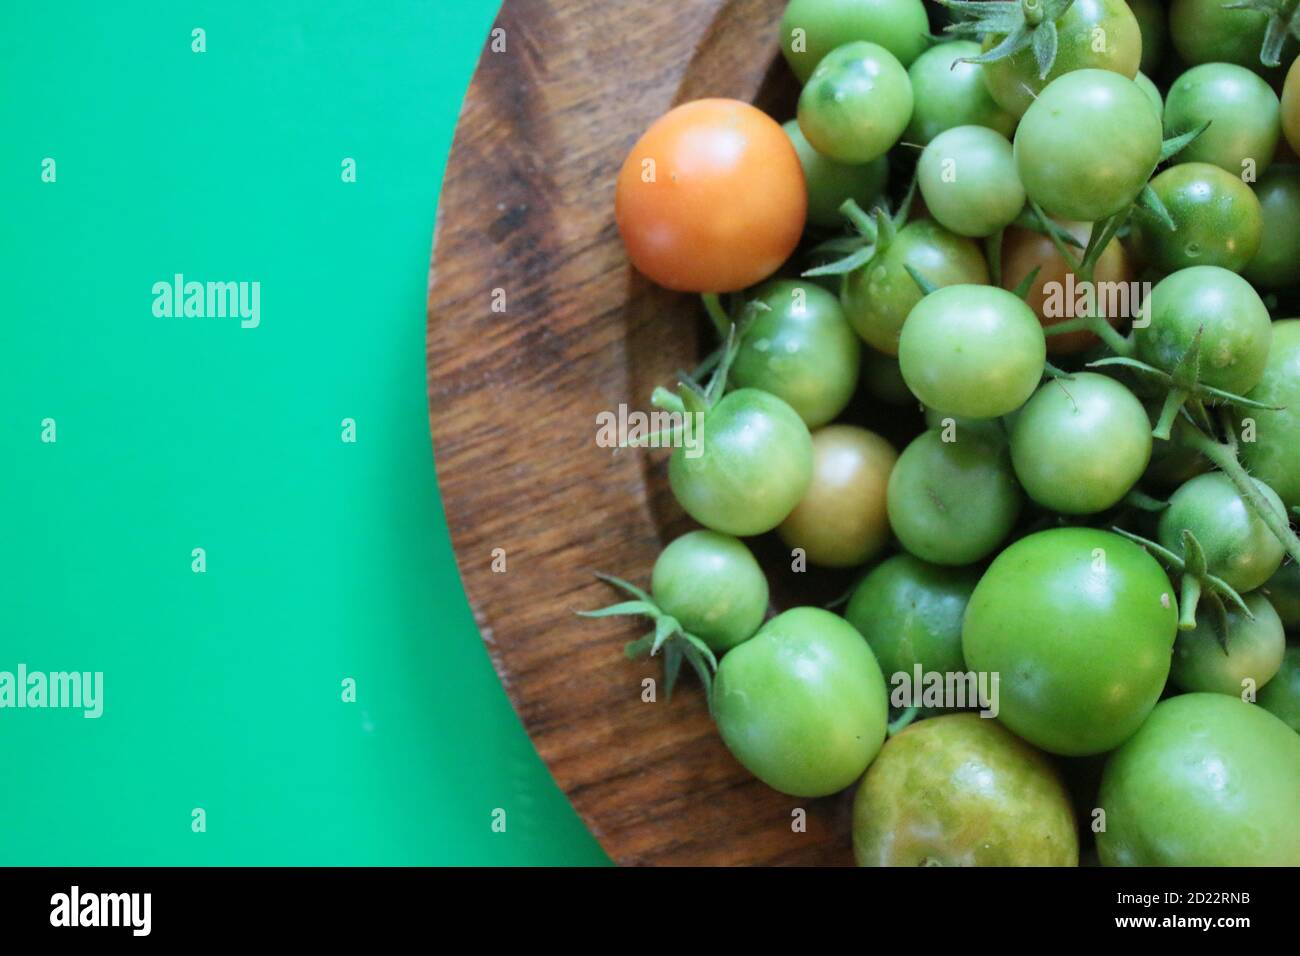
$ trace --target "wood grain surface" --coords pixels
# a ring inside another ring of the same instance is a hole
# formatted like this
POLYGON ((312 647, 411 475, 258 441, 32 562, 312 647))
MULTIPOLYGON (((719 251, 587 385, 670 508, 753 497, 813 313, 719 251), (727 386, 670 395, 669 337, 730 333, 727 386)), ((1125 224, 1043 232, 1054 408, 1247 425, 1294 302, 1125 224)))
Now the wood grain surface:
POLYGON ((496 670, 542 758, 606 851, 620 864, 848 864, 848 794, 817 801, 783 797, 750 777, 722 746, 693 676, 684 675, 673 701, 641 702, 641 680, 660 676, 658 661, 626 661, 621 646, 645 630, 627 619, 580 621, 573 612, 609 603, 612 594, 592 577, 600 569, 645 584, 662 544, 690 527, 667 489, 665 452, 616 452, 595 446, 596 414, 619 406, 646 409, 651 391, 700 354, 699 302, 651 287, 629 269, 613 221, 613 190, 618 167, 639 134, 670 105, 705 95, 754 100, 780 116, 792 115, 793 89, 777 46, 782 0, 551 0, 506 0, 496 25, 505 29, 506 52, 485 50, 462 111, 442 193, 430 279, 427 334, 429 401, 439 483, 464 584, 496 670), (506 550, 507 572, 492 573, 493 548, 506 550), (792 810, 807 809, 807 832, 792 829, 792 810), (491 310, 497 289, 505 295, 505 313, 491 310))

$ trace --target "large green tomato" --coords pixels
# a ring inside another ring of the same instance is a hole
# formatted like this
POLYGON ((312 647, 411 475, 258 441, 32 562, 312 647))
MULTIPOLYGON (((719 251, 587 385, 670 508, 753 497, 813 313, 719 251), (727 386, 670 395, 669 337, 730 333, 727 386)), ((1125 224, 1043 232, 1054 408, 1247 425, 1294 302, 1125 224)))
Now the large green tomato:
POLYGON ((816 151, 807 140, 794 119, 784 124, 783 128, 795 146, 804 175, 808 199, 807 220, 809 224, 824 229, 840 229, 846 222, 839 209, 846 200, 854 199, 862 209, 868 208, 884 188, 888 177, 888 161, 882 156, 866 164, 849 164, 837 162, 816 151))
POLYGON ((697 521, 709 529, 738 536, 756 535, 774 529, 802 499, 812 480, 812 440, 808 429, 794 409, 775 395, 755 389, 739 389, 724 396, 704 417, 694 450, 684 444, 673 451, 669 466, 670 485, 680 505, 697 521))
POLYGON ((924 672, 957 673, 965 670, 961 652, 961 628, 963 615, 971 593, 979 579, 979 570, 969 567, 945 567, 928 563, 908 554, 900 554, 886 560, 870 572, 853 593, 845 612, 845 618, 862 633, 873 650, 887 680, 897 673, 913 674, 915 665, 920 664, 924 672))
POLYGON ((954 234, 930 219, 919 219, 905 225, 892 240, 865 265, 845 276, 841 291, 841 303, 850 322, 861 338, 874 348, 888 355, 897 355, 901 330, 910 312, 922 298, 922 292, 906 267, 910 267, 938 287, 962 284, 981 285, 989 282, 988 266, 979 245, 971 239, 954 234))
POLYGON ((1158 162, 1161 145, 1161 124, 1143 90, 1129 78, 1106 70, 1087 69, 1065 74, 1046 87, 1026 112, 1015 134, 1014 151, 1021 180, 1029 198, 1040 204, 1049 215, 1069 220, 1098 221, 1121 211, 1137 197, 1158 162))
POLYGON ((768 608, 769 591, 764 574, 749 549, 734 537, 707 530, 696 530, 683 535, 669 544, 656 560, 652 573, 652 594, 660 609, 677 620, 685 630, 698 637, 719 654, 750 638, 762 623, 768 608))
POLYGON ((1011 455, 1016 474, 1029 496, 1044 507, 1066 514, 1091 514, 1111 507, 1118 503, 1141 477, 1150 460, 1152 446, 1151 427, 1144 406, 1130 391, 1114 379, 1095 373, 1078 373, 1067 379, 1055 379, 1044 384, 1018 414, 1011 436, 1011 455))
POLYGON ((1248 282, 1236 274, 1217 266, 1197 266, 1178 271, 1158 282, 1144 302, 1134 323, 1137 358, 1166 371, 1174 371, 1200 332, 1199 375, 1200 383, 1243 395, 1260 383, 1269 354, 1273 326, 1266 306, 1248 282))
POLYGON ((1019 179, 1011 145, 1002 135, 984 126, 969 125, 956 127, 939 134, 923 150, 917 168, 918 185, 930 214, 945 227, 962 236, 985 237, 1007 227, 1024 209, 1025 193, 1019 179))
MULTIPOLYGON (((1179 555, 1183 554, 1182 533, 1189 530, 1201 545, 1209 573, 1217 576, 1239 591, 1250 591, 1262 585, 1278 570, 1285 553, 1282 544, 1259 516, 1246 504, 1229 478, 1221 472, 1212 472, 1190 479, 1169 498, 1169 505, 1160 515, 1157 534, 1160 545, 1179 555)), ((1276 493, 1257 479, 1253 479, 1265 501, 1281 515, 1286 513, 1276 493)))
POLYGON ((905 549, 926 561, 946 565, 967 565, 982 559, 994 551, 1009 534, 1019 516, 1022 500, 1005 445, 988 442, 972 435, 959 435, 955 441, 944 441, 940 431, 930 430, 917 437, 904 451, 891 473, 887 491, 887 506, 890 525, 905 549))
POLYGON ((1300 645, 1292 645, 1286 650, 1281 667, 1276 675, 1257 695, 1257 704, 1277 717, 1294 731, 1300 734, 1300 645))
POLYGON ((1058 773, 1046 758, 994 721, 974 714, 951 714, 915 723, 888 741, 860 784, 853 806, 853 840, 855 859, 860 866, 1074 866, 1078 865, 1078 843, 1072 806, 1058 773))
POLYGON ((1252 431, 1241 431, 1240 456, 1253 475, 1270 486, 1289 509, 1300 505, 1300 319, 1288 319, 1272 324, 1273 340, 1260 382, 1249 392, 1249 397, 1281 409, 1276 411, 1256 409, 1244 409, 1237 412, 1240 425, 1253 425, 1252 431))
MULTIPOLYGON (((1232 9, 1228 0, 1173 0, 1169 13, 1169 32, 1177 53, 1187 64, 1228 63, 1246 67, 1258 73, 1270 72, 1262 63, 1260 57, 1268 22, 1267 14, 1258 10, 1232 9)), ((1283 64, 1295 55, 1294 41, 1289 41, 1283 51, 1283 64)))
POLYGON ((833 160, 844 163, 866 163, 883 155, 898 141, 910 119, 913 107, 913 96, 907 73, 896 57, 882 46, 860 40, 837 48, 822 59, 799 97, 797 112, 798 125, 813 148, 833 160))
POLYGON ((1032 309, 1011 292, 992 286, 958 285, 941 288, 924 297, 909 314, 899 340, 900 369, 910 389, 923 404, 939 412, 971 418, 995 418, 1019 408, 1039 386, 1046 357, 1046 346, 1041 324, 1032 309))
POLYGON ((960 126, 977 125, 989 128, 1009 139, 1018 119, 997 105, 988 91, 981 65, 962 61, 980 54, 980 46, 972 41, 958 40, 938 44, 920 55, 908 69, 914 96, 913 115, 903 137, 906 141, 923 147, 945 130, 960 126))
POLYGON ((970 598, 963 627, 963 654, 969 669, 1000 675, 999 719, 1020 737, 1050 752, 1074 756, 1098 753, 1114 748, 1130 736, 1150 714, 1165 684, 1178 623, 1174 591, 1162 567, 1144 549, 1115 533, 1085 528, 1058 528, 1032 534, 1012 544, 995 559, 970 598))
POLYGON ((1250 619, 1232 604, 1228 608, 1229 639, 1226 653, 1220 642, 1209 614, 1200 614, 1194 630, 1181 632, 1176 641, 1170 676, 1171 683, 1185 691, 1221 693, 1239 697, 1256 692, 1270 682, 1280 669, 1286 645, 1282 622, 1267 598, 1258 593, 1244 595, 1244 601, 1254 617, 1250 619))
MULTIPOLYGON (((1142 56, 1142 37, 1137 19, 1124 0, 1076 0, 1056 22, 1058 48, 1056 59, 1046 78, 1040 78, 1040 70, 1032 46, 1023 49, 1010 57, 984 65, 986 82, 995 101, 1014 115, 1023 115, 1040 92, 1055 79, 1071 72, 1087 69, 1111 71, 1131 80, 1138 71, 1142 56)), ((986 52, 1004 39, 1002 35, 993 34, 985 39, 983 46, 986 52)))
POLYGON ((1193 693, 1161 701, 1139 731, 1108 760, 1101 785, 1100 804, 1105 813, 1105 829, 1096 835, 1100 861, 1108 866, 1300 866, 1300 813, 1296 809, 1300 788, 1300 736, 1264 708, 1222 694, 1193 693))
POLYGON ((807 607, 785 611, 764 625, 754 637, 725 654, 719 666, 713 688, 712 709, 722 738, 737 760, 764 783, 784 793, 804 797, 825 796, 848 787, 859 777, 884 744, 888 717, 888 704, 884 678, 868 644, 848 622, 824 609, 807 607))
POLYGON ((782 53, 801 83, 807 82, 822 59, 833 49, 854 41, 869 41, 885 48, 905 66, 909 65, 926 49, 929 22, 922 0, 790 0, 781 23, 782 53))
POLYGON ((737 387, 762 389, 782 398, 797 412, 811 430, 831 421, 845 408, 855 392, 859 376, 861 345, 845 318, 837 297, 809 281, 776 280, 768 283, 754 293, 754 299, 768 308, 756 311, 746 331, 730 372, 730 382, 737 387))
POLYGON ((1300 284, 1300 166, 1273 164, 1254 186, 1261 207, 1262 239, 1258 252, 1242 273, 1252 284, 1267 290, 1281 290, 1300 284))
POLYGON ((1189 162, 1172 166, 1155 177, 1149 185, 1176 224, 1173 229, 1144 209, 1133 219, 1133 238, 1138 251, 1156 269, 1167 273, 1197 265, 1219 266, 1240 273, 1260 250, 1263 233, 1263 213, 1256 193, 1239 178, 1212 164, 1189 162))
POLYGON ((1278 96, 1264 80, 1244 67, 1226 63, 1207 63, 1188 70, 1171 85, 1165 101, 1164 124, 1165 135, 1172 137, 1189 131, 1208 121, 1211 126, 1173 158, 1177 163, 1204 162, 1220 166, 1234 176, 1262 174, 1272 160, 1280 134, 1280 108, 1278 96))

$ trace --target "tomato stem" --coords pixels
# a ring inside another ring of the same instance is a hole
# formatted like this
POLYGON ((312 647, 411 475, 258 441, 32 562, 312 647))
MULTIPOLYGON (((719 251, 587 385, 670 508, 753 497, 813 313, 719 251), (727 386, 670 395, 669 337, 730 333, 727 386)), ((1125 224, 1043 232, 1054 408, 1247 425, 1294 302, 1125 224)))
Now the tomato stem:
POLYGON ((1173 424, 1177 416, 1187 401, 1189 396, 1187 392, 1180 388, 1173 388, 1167 394, 1158 419, 1152 433, 1155 438, 1162 440, 1169 440, 1173 424))
POLYGON ((1200 580, 1196 575, 1185 573, 1181 579, 1181 583, 1179 607, 1180 616, 1179 621, 1179 629, 1185 631, 1193 630, 1196 626, 1196 613, 1202 592, 1202 585, 1200 580))
POLYGON ((722 305, 717 293, 704 293, 702 298, 706 311, 710 318, 720 339, 726 340, 732 325, 732 320, 722 305))

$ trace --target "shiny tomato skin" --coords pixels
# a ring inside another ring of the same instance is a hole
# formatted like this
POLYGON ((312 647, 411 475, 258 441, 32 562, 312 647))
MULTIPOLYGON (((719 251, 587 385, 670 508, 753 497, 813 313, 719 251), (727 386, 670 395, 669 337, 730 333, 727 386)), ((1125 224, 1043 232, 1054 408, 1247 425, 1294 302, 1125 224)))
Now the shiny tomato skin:
POLYGON ((1078 840, 1071 803, 1059 774, 1045 756, 1014 736, 995 720, 968 713, 944 715, 920 721, 889 739, 860 784, 853 805, 853 840, 855 860, 861 866, 1078 866, 1078 840))
POLYGON ((1134 216, 1132 222, 1133 240, 1142 258, 1160 271, 1167 273, 1197 265, 1218 266, 1240 274, 1259 252, 1263 235, 1263 211, 1255 192, 1237 176, 1209 163, 1187 162, 1172 166, 1153 178, 1148 186, 1160 199, 1175 224, 1174 229, 1144 210, 1134 216))
POLYGON ((1300 166, 1274 163, 1260 178, 1253 188, 1261 206, 1262 238, 1259 250, 1241 274, 1259 288, 1270 291, 1288 289, 1300 284, 1300 166))
POLYGON ((805 224, 807 198, 803 172, 794 146, 779 124, 751 105, 736 100, 704 99, 677 106, 654 123, 633 147, 623 165, 617 181, 615 212, 618 227, 633 265, 652 281, 672 290, 690 292, 730 292, 749 287, 774 273, 796 249, 805 224))
POLYGON ((1242 461, 1254 476, 1273 489, 1288 509, 1300 506, 1300 319, 1279 320, 1272 324, 1272 343, 1261 379, 1247 396, 1278 409, 1242 409, 1235 412, 1241 427, 1251 422, 1255 432, 1239 444, 1242 461))
POLYGON ((1105 813, 1105 828, 1096 835, 1101 864, 1111 866, 1300 866, 1300 817, 1296 804, 1300 788, 1300 736, 1266 709, 1223 694, 1193 693, 1168 698, 1157 705, 1144 725, 1106 761, 1098 802, 1105 813))
POLYGON ((791 0, 787 6, 781 24, 782 53, 800 82, 805 84, 825 55, 834 49, 850 42, 869 41, 885 48, 907 68, 925 49, 929 24, 923 0, 791 0))
POLYGON ((1227 609, 1228 633, 1227 649, 1222 646, 1212 614, 1199 614, 1195 629, 1180 632, 1175 645, 1170 676, 1171 683, 1184 691, 1217 693, 1241 697, 1265 687, 1277 674, 1282 664, 1286 643, 1282 622, 1269 600, 1257 591, 1242 596, 1253 620, 1231 604, 1227 609))

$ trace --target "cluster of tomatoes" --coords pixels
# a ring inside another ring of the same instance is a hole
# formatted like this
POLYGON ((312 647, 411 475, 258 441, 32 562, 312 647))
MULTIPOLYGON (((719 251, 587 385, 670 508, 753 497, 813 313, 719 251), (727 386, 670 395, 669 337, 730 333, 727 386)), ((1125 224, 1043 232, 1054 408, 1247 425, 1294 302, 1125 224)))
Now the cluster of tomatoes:
POLYGON ((695 370, 653 396, 671 440, 690 415, 700 422, 700 446, 673 450, 668 477, 679 504, 702 527, 669 543, 655 563, 649 590, 608 577, 627 599, 592 615, 643 615, 654 626, 627 651, 662 655, 669 691, 686 663, 703 681, 722 740, 749 772, 786 795, 817 798, 855 786, 853 848, 861 865, 969 864, 1076 865, 1082 856, 1109 865, 1300 865, 1300 648, 1285 636, 1300 625, 1300 542, 1290 524, 1300 501, 1300 319, 1288 318, 1300 280, 1300 19, 1291 3, 1228 6, 1226 0, 1032 0, 990 3, 908 0, 791 0, 782 23, 782 50, 801 86, 796 118, 782 126, 748 103, 718 99, 683 103, 658 120, 633 147, 617 182, 616 221, 634 267, 665 288, 699 294, 719 340, 695 370), (857 568, 842 615, 812 601, 772 614, 768 577, 743 539, 775 533, 797 577, 857 568))

